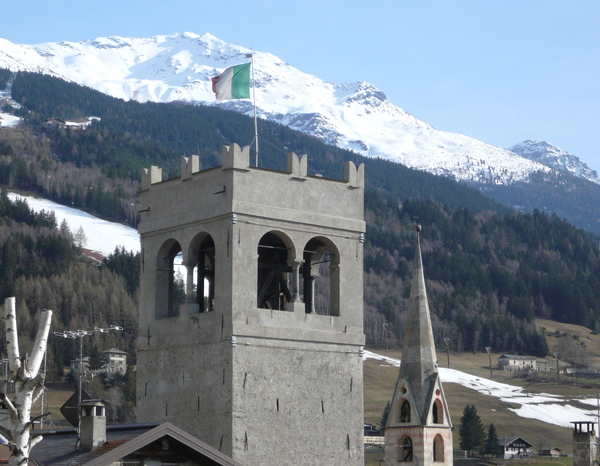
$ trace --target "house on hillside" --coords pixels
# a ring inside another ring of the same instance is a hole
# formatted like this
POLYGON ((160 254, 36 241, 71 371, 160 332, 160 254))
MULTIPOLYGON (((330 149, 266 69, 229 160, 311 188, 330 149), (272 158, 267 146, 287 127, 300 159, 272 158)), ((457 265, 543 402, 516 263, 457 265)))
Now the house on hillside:
POLYGON ((499 439, 499 443, 502 453, 497 457, 505 459, 529 459, 531 455, 531 451, 530 450, 533 445, 521 437, 515 436, 517 437, 503 437, 499 439))
POLYGON ((107 374, 110 375, 117 373, 121 375, 125 375, 127 368, 127 353, 118 349, 111 348, 101 352, 101 359, 103 368, 107 369, 107 374))
POLYGON ((89 369, 90 361, 90 357, 83 357, 82 360, 78 359, 71 360, 70 363, 70 371, 74 378, 78 378, 79 376, 80 366, 81 366, 83 370, 83 375, 89 369))
POLYGON ((498 368, 505 371, 529 371, 544 372, 548 371, 548 361, 544 359, 540 359, 530 356, 522 356, 518 355, 504 354, 498 358, 498 368))
POLYGON ((560 448, 554 447, 541 447, 538 452, 539 456, 544 456, 559 457, 562 451, 560 448))

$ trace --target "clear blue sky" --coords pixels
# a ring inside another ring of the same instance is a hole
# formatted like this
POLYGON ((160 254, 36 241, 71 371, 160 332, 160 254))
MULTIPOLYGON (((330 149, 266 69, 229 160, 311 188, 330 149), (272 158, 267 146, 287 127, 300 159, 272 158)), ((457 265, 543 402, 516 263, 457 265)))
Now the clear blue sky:
POLYGON ((527 139, 545 140, 574 154, 600 173, 600 0, 403 0, 345 1, 309 0, 294 2, 258 0, 251 1, 153 0, 21 0, 3 2, 0 20, 0 36, 19 44, 92 39, 100 36, 147 37, 178 32, 210 33, 225 41, 272 53, 299 69, 334 83, 367 81, 381 89, 392 102, 438 129, 462 133, 498 146, 506 147, 527 139))

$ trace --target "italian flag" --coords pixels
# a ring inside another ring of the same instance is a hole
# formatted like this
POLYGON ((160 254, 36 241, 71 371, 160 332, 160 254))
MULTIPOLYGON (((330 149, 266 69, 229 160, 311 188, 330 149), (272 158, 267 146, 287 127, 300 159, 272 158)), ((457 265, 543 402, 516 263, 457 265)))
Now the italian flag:
POLYGON ((225 100, 250 98, 250 69, 251 63, 246 63, 248 64, 239 65, 228 68, 220 75, 212 78, 212 89, 215 94, 218 101, 225 100))

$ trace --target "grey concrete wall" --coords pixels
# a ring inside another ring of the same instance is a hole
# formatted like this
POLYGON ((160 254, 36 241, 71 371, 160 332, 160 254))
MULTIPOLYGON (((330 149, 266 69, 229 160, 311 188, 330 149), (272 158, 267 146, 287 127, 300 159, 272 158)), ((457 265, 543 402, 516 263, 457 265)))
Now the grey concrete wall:
POLYGON ((235 413, 233 427, 234 446, 233 457, 244 458, 244 464, 251 465, 279 464, 324 465, 364 465, 362 426, 364 422, 362 406, 363 401, 362 359, 351 347, 341 348, 337 345, 322 345, 317 349, 314 344, 281 341, 267 346, 262 338, 238 338, 234 354, 234 385, 243 388, 234 392, 233 409, 235 413), (273 462, 274 451, 280 459, 273 462))

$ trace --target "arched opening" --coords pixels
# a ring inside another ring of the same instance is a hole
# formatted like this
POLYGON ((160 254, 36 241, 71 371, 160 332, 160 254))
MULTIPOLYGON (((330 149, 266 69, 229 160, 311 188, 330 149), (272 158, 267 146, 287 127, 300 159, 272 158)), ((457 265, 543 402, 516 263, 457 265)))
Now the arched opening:
POLYGON ((162 318, 173 317, 179 315, 179 305, 185 301, 185 285, 184 276, 181 269, 183 260, 182 251, 181 247, 177 241, 173 240, 169 240, 162 245, 157 260, 155 295, 155 316, 157 319, 162 318))
POLYGON ((301 299, 305 304, 305 313, 314 313, 324 315, 339 316, 339 254, 332 242, 324 238, 313 238, 306 245, 303 252, 303 264, 300 270, 300 287, 301 299))
POLYGON ((260 308, 278 310, 285 310, 286 304, 292 300, 290 289, 290 281, 292 272, 292 268, 288 263, 288 247, 282 238, 276 233, 271 232, 264 235, 261 239, 258 246, 258 257, 257 306, 260 308))
POLYGON ((443 408, 440 400, 436 399, 433 404, 432 409, 432 422, 435 424, 442 424, 443 422, 443 408))
POLYGON ((439 433, 434 439, 433 446, 433 453, 434 461, 444 461, 444 442, 442 437, 439 433))
POLYGON ((411 420, 411 411, 410 404, 408 400, 404 400, 401 405, 400 414, 400 422, 404 423, 412 421, 411 420))
POLYGON ((195 297, 195 302, 198 304, 199 312, 209 312, 214 310, 215 288, 215 245, 211 235, 207 235, 200 244, 196 257, 197 262, 194 268, 193 276, 195 287, 194 293, 195 297))
POLYGON ((400 451, 398 457, 399 462, 413 462, 413 446, 412 439, 406 435, 405 437, 401 438, 399 443, 399 447, 400 451))

